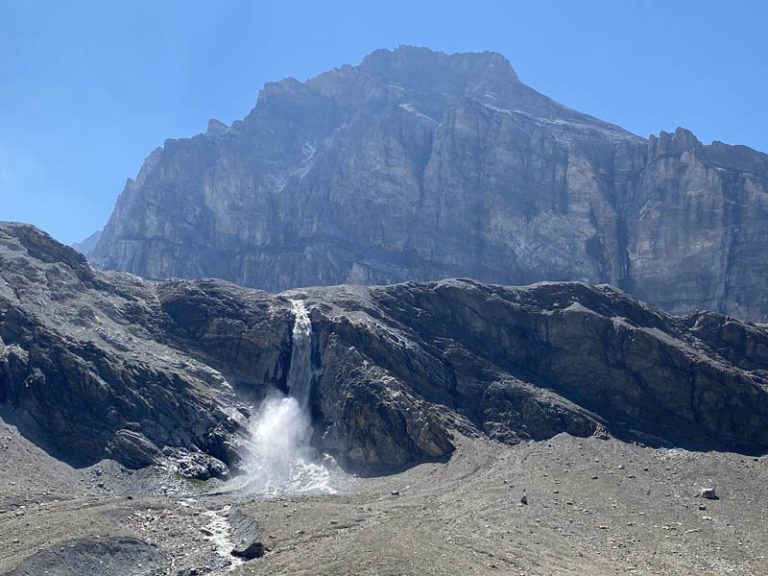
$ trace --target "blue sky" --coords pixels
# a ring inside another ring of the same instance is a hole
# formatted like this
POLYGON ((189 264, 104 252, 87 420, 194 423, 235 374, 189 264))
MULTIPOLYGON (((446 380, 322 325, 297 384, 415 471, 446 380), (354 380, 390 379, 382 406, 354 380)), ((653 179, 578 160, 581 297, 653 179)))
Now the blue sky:
POLYGON ((505 54, 525 83, 569 106, 620 125, 643 136, 685 125, 707 143, 714 139, 768 151, 768 112, 765 105, 768 82, 767 2, 760 0, 676 0, 386 1, 162 1, 0 0, 0 219, 32 222, 67 243, 79 240, 105 223, 127 178, 135 176, 144 158, 167 138, 189 136, 204 131, 209 117, 229 123, 246 115, 265 82, 289 76, 304 79, 345 63, 356 63, 375 48, 412 44, 450 52, 492 50, 505 54))

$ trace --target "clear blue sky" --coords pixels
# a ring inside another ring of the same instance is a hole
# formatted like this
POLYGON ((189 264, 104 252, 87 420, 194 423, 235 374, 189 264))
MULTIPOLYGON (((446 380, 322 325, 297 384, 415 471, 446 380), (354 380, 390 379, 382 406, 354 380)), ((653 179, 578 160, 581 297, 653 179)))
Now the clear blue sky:
POLYGON ((356 63, 375 48, 414 44, 450 52, 492 50, 505 54, 525 83, 565 104, 617 124, 643 136, 682 125, 693 130, 705 143, 715 139, 768 151, 768 113, 765 106, 768 83, 768 2, 757 0, 689 0, 369 1, 284 1, 0 0, 0 219, 33 222, 66 243, 79 240, 105 223, 127 178, 135 176, 144 158, 167 138, 189 136, 204 131, 209 117, 229 122, 243 117, 254 105, 262 84, 288 76, 304 79, 345 63, 356 63))

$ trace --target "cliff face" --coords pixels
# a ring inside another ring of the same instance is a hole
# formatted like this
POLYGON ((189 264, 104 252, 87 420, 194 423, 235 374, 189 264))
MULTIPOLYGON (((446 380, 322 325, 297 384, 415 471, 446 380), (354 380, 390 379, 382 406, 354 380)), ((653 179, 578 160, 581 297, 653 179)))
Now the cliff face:
POLYGON ((129 181, 90 259, 100 265, 153 278, 214 276, 272 292, 299 286, 351 283, 368 284, 462 276, 509 285, 544 280, 576 280, 611 283, 676 313, 703 307, 756 320, 767 318, 768 249, 768 157, 746 148, 716 143, 706 147, 685 129, 644 140, 619 128, 560 105, 522 84, 505 58, 493 53, 447 55, 415 47, 375 51, 357 67, 345 66, 302 83, 291 78, 265 86, 252 113, 229 128, 212 120, 205 135, 168 142, 150 155, 135 181, 129 181))
POLYGON ((678 129, 673 135, 665 134, 649 140, 647 165, 640 175, 637 190, 626 208, 633 282, 631 289, 639 297, 675 311, 703 308, 761 321, 768 317, 768 157, 745 147, 733 147, 718 143, 704 147, 691 133, 678 129))

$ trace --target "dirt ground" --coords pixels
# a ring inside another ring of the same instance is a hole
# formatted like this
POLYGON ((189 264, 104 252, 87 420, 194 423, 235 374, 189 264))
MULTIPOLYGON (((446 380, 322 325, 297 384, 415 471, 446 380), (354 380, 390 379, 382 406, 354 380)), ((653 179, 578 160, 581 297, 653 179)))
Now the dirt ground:
POLYGON ((17 575, 50 574, 210 575, 446 575, 450 574, 571 575, 768 575, 768 460, 727 453, 700 453, 642 447, 613 440, 581 439, 561 434, 550 441, 507 446, 483 440, 459 439, 459 450, 447 464, 424 464, 395 475, 376 478, 350 478, 336 495, 283 497, 266 500, 208 495, 220 486, 184 482, 156 469, 132 473, 111 462, 77 470, 57 461, 18 434, 14 427, 0 420, 0 573, 17 575), (255 540, 266 546, 265 556, 244 562, 230 555, 232 548, 255 540), (717 487, 718 501, 698 497, 700 487, 717 487))

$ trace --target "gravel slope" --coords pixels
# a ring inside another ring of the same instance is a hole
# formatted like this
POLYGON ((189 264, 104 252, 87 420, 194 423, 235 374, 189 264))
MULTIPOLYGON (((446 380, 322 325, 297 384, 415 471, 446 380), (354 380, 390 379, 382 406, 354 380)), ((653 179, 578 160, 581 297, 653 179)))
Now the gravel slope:
POLYGON ((215 485, 181 483, 157 470, 131 474, 110 461, 82 471, 66 467, 16 434, 13 427, 2 422, 0 437, 13 465, 0 468, 0 574, 33 574, 41 553, 52 558, 51 573, 113 574, 117 572, 83 572, 83 555, 74 553, 75 544, 136 539, 157 551, 154 555, 139 545, 120 550, 125 574, 169 575, 238 574, 344 575, 459 574, 561 575, 656 574, 683 575, 714 574, 762 575, 768 573, 765 546, 768 541, 768 507, 764 500, 768 461, 729 453, 703 453, 648 448, 616 441, 560 435, 549 441, 526 443, 512 447, 484 440, 459 439, 456 455, 446 464, 423 464, 399 474, 377 478, 350 478, 340 494, 256 500, 202 494, 215 485), (233 546, 255 540, 267 546, 266 556, 243 563, 228 554, 233 546), (705 500, 696 496, 701 486, 716 486, 720 500, 705 500), (130 561, 132 550, 138 558, 156 559, 143 565, 130 561))

